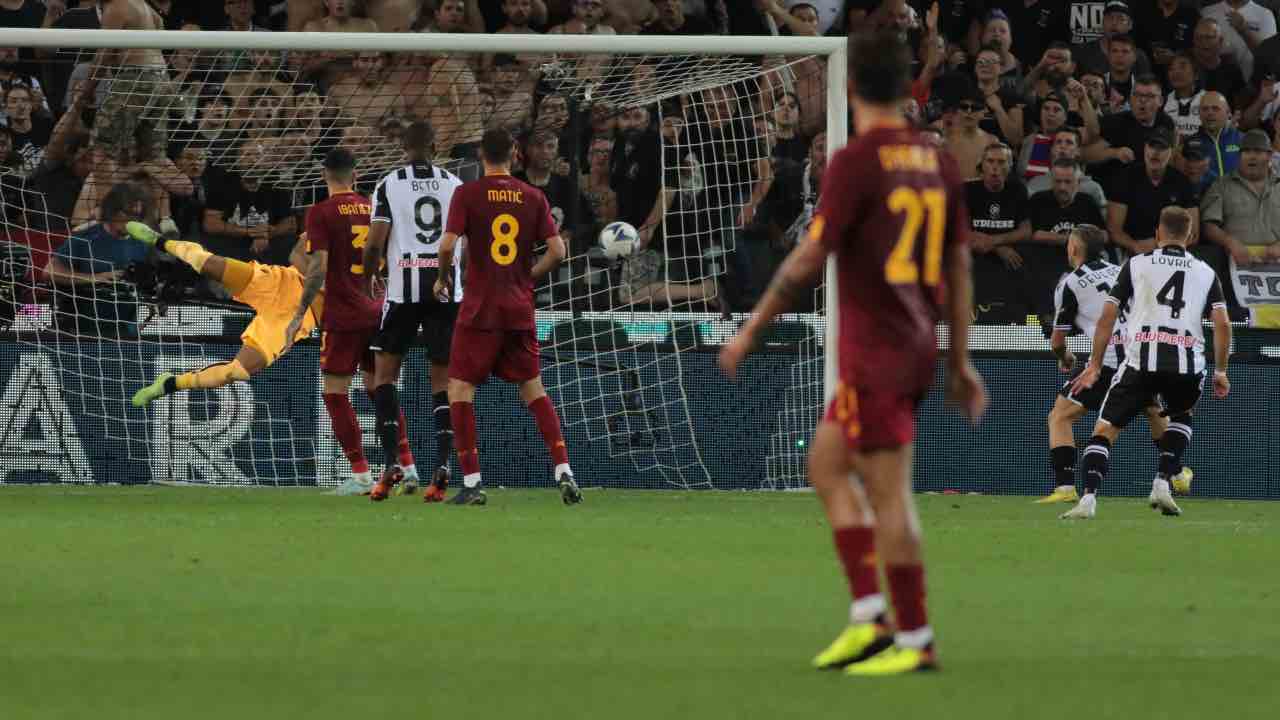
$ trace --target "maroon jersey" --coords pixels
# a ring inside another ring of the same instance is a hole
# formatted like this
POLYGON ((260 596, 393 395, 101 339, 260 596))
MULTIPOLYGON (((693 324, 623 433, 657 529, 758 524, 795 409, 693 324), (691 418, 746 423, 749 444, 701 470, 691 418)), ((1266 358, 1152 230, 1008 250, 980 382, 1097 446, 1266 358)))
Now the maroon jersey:
POLYGON ((952 158, 909 129, 878 128, 860 137, 831 157, 821 186, 823 191, 809 234, 837 257, 839 298, 839 361, 841 381, 854 388, 877 388, 909 394, 923 393, 932 381, 937 350, 936 329, 943 300, 947 248, 954 243, 968 243, 968 221, 961 180, 952 158))
POLYGON ((540 190, 508 175, 490 175, 475 181, 464 183, 454 194, 450 204, 446 231, 466 238, 464 297, 456 323, 482 329, 534 329, 533 281, 531 271, 536 259, 534 253, 535 246, 558 234, 547 199, 540 190))
POLYGON ((323 322, 323 329, 347 331, 372 329, 378 327, 382 303, 369 298, 363 291, 363 276, 362 255, 370 228, 371 201, 364 196, 354 193, 344 193, 332 196, 308 209, 306 217, 307 251, 324 250, 328 252, 327 274, 325 280, 326 300, 323 322))

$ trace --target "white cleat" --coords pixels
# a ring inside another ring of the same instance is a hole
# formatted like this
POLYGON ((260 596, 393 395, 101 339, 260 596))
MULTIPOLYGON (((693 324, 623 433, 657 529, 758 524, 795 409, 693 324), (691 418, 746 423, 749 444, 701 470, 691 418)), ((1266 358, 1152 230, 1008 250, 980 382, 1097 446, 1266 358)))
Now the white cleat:
POLYGON ((1082 497, 1078 503, 1070 510, 1060 515, 1060 519, 1093 519, 1096 514, 1096 495, 1093 493, 1088 493, 1082 497))
POLYGON ((1153 483, 1153 487, 1148 499, 1151 508, 1160 510, 1164 516, 1179 516, 1182 512, 1173 499, 1168 481, 1162 478, 1157 478, 1153 483))
POLYGON ((337 496, 355 496, 368 495, 372 488, 372 479, 349 477, 341 485, 325 494, 337 496))

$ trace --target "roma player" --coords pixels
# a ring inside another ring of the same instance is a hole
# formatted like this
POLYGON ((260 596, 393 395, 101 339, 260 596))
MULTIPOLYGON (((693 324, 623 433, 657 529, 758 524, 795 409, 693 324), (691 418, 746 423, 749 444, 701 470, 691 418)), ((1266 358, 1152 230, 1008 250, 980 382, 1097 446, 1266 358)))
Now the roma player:
POLYGON ((485 177, 464 184, 454 192, 439 253, 439 273, 433 290, 438 298, 447 299, 450 291, 450 270, 458 238, 465 235, 465 293, 455 326, 449 364, 450 412, 464 487, 449 503, 463 505, 482 505, 486 502, 480 469, 473 401, 475 389, 492 374, 518 385, 520 396, 533 416, 554 463, 555 478, 565 504, 577 504, 583 499, 572 472, 557 413, 541 381, 533 299, 533 283, 558 266, 567 253, 544 195, 539 190, 510 176, 514 140, 505 129, 490 129, 482 136, 481 155, 485 177), (545 241, 547 252, 535 260, 534 247, 545 241))
POLYGON ((920 532, 910 488, 916 409, 932 381, 937 351, 935 324, 946 311, 951 340, 948 362, 949 392, 964 414, 976 422, 985 409, 985 390, 967 355, 971 305, 970 266, 961 176, 951 158, 910 128, 897 110, 911 85, 911 54, 905 43, 891 34, 880 32, 853 37, 850 55, 851 102, 858 138, 831 158, 808 239, 792 251, 740 333, 721 352, 721 366, 731 377, 769 322, 817 280, 828 254, 836 254, 839 294, 839 383, 809 451, 810 478, 825 508, 853 598, 849 625, 812 663, 819 668, 846 667, 847 674, 873 676, 936 668, 933 632, 927 618, 920 532), (881 563, 888 581, 896 627, 890 625, 878 573, 881 563), (849 481, 855 471, 862 484, 849 481))

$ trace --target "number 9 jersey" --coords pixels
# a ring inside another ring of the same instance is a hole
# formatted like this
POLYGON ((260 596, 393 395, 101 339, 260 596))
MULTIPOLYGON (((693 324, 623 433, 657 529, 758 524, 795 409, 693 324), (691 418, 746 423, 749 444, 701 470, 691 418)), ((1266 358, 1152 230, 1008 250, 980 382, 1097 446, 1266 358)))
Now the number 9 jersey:
POLYGON ((540 190, 508 175, 491 175, 463 184, 455 193, 449 209, 447 231, 466 238, 465 279, 466 294, 459 312, 457 324, 482 329, 530 330, 535 329, 532 270, 535 260, 535 247, 558 234, 548 201, 540 190))
MULTIPOLYGON (((372 222, 391 224, 387 247, 387 301, 394 303, 418 303, 432 300, 434 284, 439 272, 438 255, 446 218, 455 192, 463 184, 459 178, 446 170, 429 164, 411 164, 387 174, 375 189, 372 222)), ((461 298, 462 288, 456 272, 450 299, 455 301, 461 298)))
POLYGON ((967 243, 969 223, 960 176, 950 155, 936 148, 916 132, 905 128, 878 128, 858 137, 831 157, 821 185, 821 198, 809 231, 809 242, 819 242, 836 257, 839 304, 839 367, 841 384, 864 392, 869 389, 904 397, 923 396, 933 379, 937 352, 936 327, 943 302, 947 248, 958 243, 967 243))

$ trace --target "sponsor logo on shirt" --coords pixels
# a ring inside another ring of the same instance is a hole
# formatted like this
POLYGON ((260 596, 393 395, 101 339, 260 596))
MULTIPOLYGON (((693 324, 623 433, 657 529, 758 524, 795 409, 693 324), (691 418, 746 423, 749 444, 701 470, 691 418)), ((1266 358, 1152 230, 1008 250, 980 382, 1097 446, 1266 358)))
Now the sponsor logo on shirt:
POLYGON ((1195 336, 1184 335, 1162 331, 1149 331, 1145 332, 1139 331, 1133 335, 1134 341, 1138 343, 1156 343, 1167 344, 1187 348, 1194 347, 1195 343, 1195 336))

